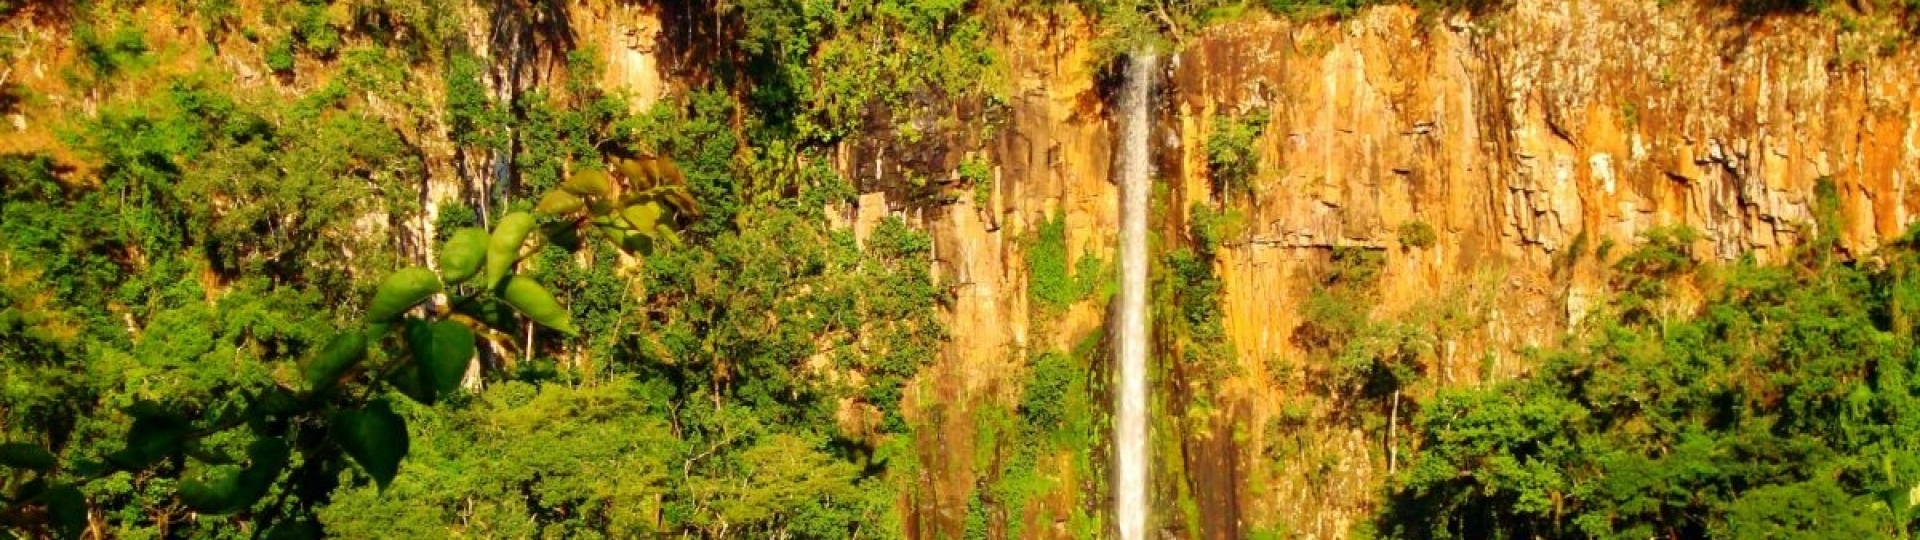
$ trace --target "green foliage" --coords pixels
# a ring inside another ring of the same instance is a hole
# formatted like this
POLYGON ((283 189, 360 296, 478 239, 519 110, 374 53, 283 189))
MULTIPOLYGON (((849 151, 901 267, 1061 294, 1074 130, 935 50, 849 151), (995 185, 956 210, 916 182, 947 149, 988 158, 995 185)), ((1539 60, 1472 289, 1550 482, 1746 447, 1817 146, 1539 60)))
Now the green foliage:
POLYGON ((479 59, 466 55, 456 55, 448 60, 443 90, 446 95, 445 118, 455 143, 463 147, 498 148, 506 144, 506 129, 511 123, 504 108, 493 103, 483 82, 484 68, 479 59))
MULTIPOLYGON (((1413 5, 1428 14, 1452 10, 1485 10, 1504 5, 1506 0, 1165 0, 1074 0, 1083 12, 1091 15, 1097 26, 1098 38, 1094 45, 1096 66, 1107 64, 1122 56, 1142 49, 1173 50, 1210 25, 1237 19, 1250 10, 1263 8, 1269 12, 1296 19, 1331 18, 1349 17, 1370 6, 1398 3, 1413 5)), ((1046 1, 1030 5, 1049 6, 1058 2, 1046 1)))
MULTIPOLYGON (((1432 225, 1422 220, 1414 220, 1403 223, 1397 231, 1399 239, 1403 246, 1423 249, 1433 246, 1437 239, 1437 234, 1432 225)), ((1582 251, 1577 246, 1569 251, 1577 252, 1582 251)))
MULTIPOLYGON (((6 524, 34 536, 65 532, 90 520, 118 536, 152 535, 170 523, 175 534, 211 536, 247 523, 272 523, 294 508, 265 495, 285 492, 275 485, 283 477, 323 495, 328 486, 311 478, 342 462, 325 438, 312 437, 314 411, 329 407, 335 393, 304 394, 309 385, 295 359, 313 356, 355 312, 376 279, 398 260, 393 239, 382 233, 346 234, 396 222, 415 208, 399 180, 420 163, 393 129, 347 104, 290 107, 290 100, 235 91, 228 76, 206 71, 149 72, 154 57, 178 52, 149 50, 139 26, 96 13, 112 7, 89 4, 75 14, 76 33, 87 35, 89 63, 71 82, 102 90, 97 115, 77 116, 62 125, 61 143, 89 165, 77 170, 38 156, 1 156, 0 251, 0 350, 0 437, 41 447, 56 457, 56 466, 32 476, 11 476, 0 482, 0 492, 31 485, 56 487, 5 504, 0 516, 45 516, 45 521, 6 524), (269 445, 290 440, 303 468, 284 472, 269 445), (236 518, 192 521, 183 503, 236 518)), ((350 372, 355 354, 327 371, 350 372)))
POLYGON ((1056 215, 1039 223, 1034 235, 1027 243, 1027 263, 1029 294, 1045 312, 1058 313, 1100 291, 1109 279, 1104 261, 1086 253, 1073 265, 1068 262, 1067 238, 1064 217, 1056 215))
POLYGON ((1364 247, 1343 246, 1331 248, 1329 265, 1322 276, 1320 285, 1329 289, 1335 289, 1362 294, 1371 294, 1385 265, 1385 253, 1381 250, 1364 247))
POLYGON ((1292 331, 1292 340, 1309 354, 1301 382, 1309 392, 1302 399, 1333 403, 1322 418, 1300 409, 1285 421, 1295 427, 1311 424, 1323 418, 1363 429, 1367 434, 1381 438, 1385 447, 1398 451, 1404 442, 1394 436, 1408 424, 1408 416, 1399 412, 1405 408, 1408 394, 1427 392, 1427 376, 1436 344, 1477 324, 1468 299, 1460 298, 1464 291, 1441 292, 1443 300, 1415 305, 1404 313, 1380 313, 1379 275, 1384 271, 1386 250, 1361 247, 1333 247, 1320 279, 1298 310, 1303 322, 1292 331))
POLYGON ((223 465, 214 469, 221 471, 214 483, 203 483, 193 479, 182 480, 179 490, 182 501, 202 512, 213 514, 229 514, 249 508, 266 495, 289 464, 291 448, 284 440, 277 438, 258 438, 247 447, 248 464, 243 468, 223 465))
POLYGON ((702 455, 692 472, 704 479, 684 487, 664 511, 675 528, 712 531, 731 526, 768 533, 809 523, 847 534, 875 510, 842 490, 857 483, 879 489, 883 479, 838 474, 848 456, 811 457, 799 447, 819 444, 812 434, 834 433, 834 403, 843 396, 881 413, 877 436, 904 431, 900 387, 932 358, 943 333, 932 315, 940 294, 928 275, 931 241, 897 220, 882 221, 861 249, 846 232, 827 231, 822 221, 808 219, 792 210, 756 208, 741 229, 711 237, 708 249, 666 252, 647 259, 647 289, 654 295, 644 343, 636 343, 629 368, 673 382, 673 402, 685 404, 674 417, 692 454, 702 455), (830 476, 813 478, 794 471, 744 482, 740 475, 756 469, 742 466, 778 455, 795 470, 830 476), (860 387, 844 387, 833 382, 849 371, 865 375, 860 387), (812 508, 805 516, 771 510, 784 504, 812 508), (779 490, 786 495, 757 494, 735 486, 758 486, 755 490, 779 490))
POLYGON ((1326 14, 1344 17, 1353 14, 1360 8, 1375 3, 1367 0, 1264 0, 1267 8, 1277 13, 1308 16, 1326 14))
MULTIPOLYGON (((626 105, 622 100, 601 93, 577 79, 561 92, 535 91, 521 95, 514 107, 522 115, 514 120, 512 134, 516 136, 512 170, 520 183, 533 192, 544 192, 557 185, 567 176, 562 164, 573 164, 581 169, 604 168, 601 159, 603 152, 620 146, 607 143, 623 143, 632 137, 632 120, 626 117, 626 105)), ((579 79, 592 80, 593 74, 588 67, 583 66, 570 71, 579 79)), ((505 125, 486 129, 505 130, 505 125)))
POLYGON ((1838 189, 1832 178, 1824 176, 1815 180, 1812 209, 1816 231, 1815 241, 1826 245, 1834 242, 1843 223, 1841 217, 1838 189))
POLYGON ((1166 256, 1164 263, 1168 270, 1166 294, 1171 300, 1162 302, 1170 312, 1160 314, 1155 317, 1169 327, 1175 339, 1175 346, 1182 356, 1180 365, 1184 368, 1192 368, 1205 377, 1200 380, 1210 384, 1221 382, 1238 371, 1238 365, 1225 330, 1225 315, 1221 305, 1223 299, 1223 284, 1215 273, 1213 255, 1204 256, 1186 249, 1180 249, 1166 256))
POLYGON ((1217 114, 1213 120, 1213 128, 1205 144, 1207 171, 1215 196, 1224 199, 1253 197, 1253 181, 1259 173, 1260 167, 1259 159, 1254 146, 1270 121, 1269 116, 1263 111, 1236 117, 1217 114))
POLYGON ((664 406, 657 393, 629 380, 582 388, 505 381, 475 395, 469 405, 434 414, 415 415, 408 420, 417 433, 410 448, 408 469, 383 491, 370 486, 345 488, 317 514, 330 534, 346 537, 437 537, 453 534, 517 536, 578 536, 595 532, 616 537, 631 537, 651 533, 670 472, 680 469, 675 457, 683 448, 658 414, 645 414, 664 406))
MULTIPOLYGON (((1017 407, 1010 411, 992 405, 975 411, 975 467, 987 480, 975 491, 977 502, 968 512, 985 530, 970 524, 968 530, 999 531, 1007 537, 1032 537, 1029 520, 1034 504, 1069 486, 1067 478, 1079 478, 1082 482, 1066 493, 1098 493, 1096 469, 1096 448, 1109 429, 1101 399, 1095 393, 1096 376, 1093 359, 1100 336, 1092 335, 1072 352, 1048 351, 1031 358, 1017 407), (1004 529, 996 529, 994 516, 1003 516, 1004 529)), ((1105 500, 1095 495, 1071 499, 1076 519, 1091 521, 1085 513, 1105 500)), ((1095 523, 1076 523, 1081 530, 1098 529, 1095 523)))
POLYGON ((637 122, 636 133, 642 147, 651 148, 662 157, 669 157, 681 165, 691 197, 701 203, 702 213, 687 229, 696 236, 707 237, 722 235, 733 229, 738 214, 750 199, 748 192, 752 186, 737 174, 736 159, 740 152, 742 143, 731 130, 731 119, 736 113, 736 108, 723 89, 694 93, 682 105, 661 104, 637 122))
POLYGON ((84 494, 72 485, 60 484, 48 488, 40 497, 44 504, 49 519, 53 525, 53 530, 63 537, 78 538, 83 534, 89 521, 87 513, 87 501, 84 494))
POLYGON ((376 400, 359 410, 339 412, 331 421, 332 436, 347 454, 367 472, 381 489, 385 489, 398 473, 400 462, 408 452, 409 438, 405 423, 391 408, 388 402, 376 400))
POLYGON ((1699 239, 1699 234, 1690 228, 1680 227, 1656 228, 1642 234, 1642 246, 1614 263, 1614 270, 1608 282, 1617 296, 1615 301, 1619 315, 1624 320, 1639 322, 1664 319, 1661 301, 1667 297, 1673 282, 1696 269, 1699 264, 1692 258, 1691 244, 1699 239))
POLYGON ((481 285, 487 288, 502 286, 504 280, 521 259, 521 253, 528 235, 534 230, 536 223, 532 215, 525 212, 512 212, 499 219, 496 223, 487 244, 485 260, 485 271, 481 285))
POLYGON ((1078 386, 1085 384, 1082 368, 1074 364, 1070 356, 1057 352, 1048 352, 1040 355, 1033 361, 1028 380, 1023 386, 1023 391, 1019 406, 1020 415, 1028 425, 1043 433, 1053 432, 1063 426, 1066 420, 1068 395, 1078 386))
MULTIPOLYGON (((72 484, 9 502, 43 508, 46 521, 22 525, 29 530, 66 530, 74 526, 62 517, 102 504, 114 526, 131 531, 164 525, 188 509, 208 515, 234 514, 235 520, 202 522, 209 532, 229 526, 301 526, 313 505, 326 502, 348 458, 384 489, 398 473, 410 442, 405 424, 378 393, 387 385, 428 405, 457 387, 476 351, 475 319, 452 319, 444 309, 428 309, 429 321, 400 317, 444 290, 439 276, 418 266, 391 273, 374 292, 366 312, 370 327, 332 330, 338 322, 359 318, 318 307, 321 296, 274 283, 327 284, 312 278, 325 272, 258 260, 285 255, 250 250, 219 235, 220 228, 187 226, 244 217, 250 195, 270 204, 289 204, 270 195, 234 194, 209 213, 183 212, 171 189, 201 181, 214 186, 231 185, 219 159, 252 151, 271 157, 257 142, 270 133, 233 101, 196 83, 176 83, 163 94, 174 108, 138 112, 163 119, 158 130, 138 115, 131 123, 112 117, 77 140, 101 149, 107 162, 105 188, 147 197, 109 199, 58 183, 45 161, 7 158, 9 204, 0 208, 20 233, 1 245, 9 299, 1 342, 49 349, 36 355, 8 356, 4 365, 10 375, 0 412, 37 419, 23 436, 45 443, 9 448, 35 468, 32 484, 58 480, 72 484), (53 292, 20 281, 41 271, 14 266, 12 254, 40 252, 53 265, 76 265, 76 280, 53 292), (147 220, 90 223, 74 212, 111 201, 147 220), (232 282, 214 303, 196 279, 178 279, 186 266, 232 282), (93 236, 119 241, 96 248, 52 239, 88 227, 105 228, 93 236), (141 264, 155 266, 155 276, 106 289, 112 275, 141 264), (122 335, 114 315, 135 320, 121 302, 144 303, 145 319, 122 335), (81 314, 46 309, 60 297, 100 302, 81 314), (385 354, 383 337, 395 323, 408 347, 385 354), (140 257, 89 256, 88 250, 139 250, 140 257), (93 317, 84 334, 70 330, 78 316, 93 317), (182 168, 170 160, 213 159, 182 168), (230 456, 245 447, 244 467, 230 456), (44 390, 10 384, 52 383, 44 390), (80 487, 94 496, 69 496, 80 487), (280 374, 297 371, 298 383, 280 374)), ((547 296, 543 306, 527 299, 547 293, 516 274, 500 296, 542 323, 571 333, 569 315, 547 296)), ((322 237, 296 220, 278 234, 322 237)), ((14 493, 28 477, 13 476, 0 487, 14 493)), ((330 215, 310 214, 323 225, 330 215)))
POLYGON ((1810 244, 1786 267, 1759 266, 1747 260, 1723 269, 1702 268, 1684 255, 1687 230, 1650 232, 1646 245, 1616 265, 1616 300, 1605 315, 1591 316, 1585 339, 1540 354, 1541 367, 1524 379, 1484 387, 1444 390, 1421 404, 1416 423, 1426 443, 1410 468, 1398 478, 1382 527, 1410 537, 1911 537, 1918 517, 1905 497, 1920 483, 1920 462, 1912 459, 1920 430, 1914 419, 1915 335, 1893 323, 1909 309, 1903 291, 1918 258, 1911 245, 1894 243, 1876 256, 1885 264, 1839 263, 1810 244), (1715 274, 1699 308, 1650 318, 1664 284, 1704 273, 1715 274))
MULTIPOLYGON (((1165 362, 1166 380, 1174 381, 1173 391, 1185 396, 1184 403, 1154 414, 1155 431, 1182 435, 1155 438, 1160 441, 1154 452, 1165 455, 1182 452, 1184 444, 1178 441, 1196 433, 1203 433, 1214 429, 1206 411, 1220 401, 1225 382, 1242 372, 1233 341, 1226 332, 1225 283, 1215 271, 1226 239, 1242 235, 1239 213, 1222 213, 1201 202, 1192 206, 1187 239, 1191 245, 1179 247, 1162 256, 1153 272, 1152 317, 1159 329, 1156 347, 1164 350, 1170 361, 1165 362)), ((1190 489, 1177 489, 1173 498, 1190 528, 1198 527, 1199 507, 1190 489)), ((1176 469, 1168 474, 1184 475, 1184 470, 1176 469)))
POLYGON ((898 431, 905 425, 898 413, 902 386, 934 357, 938 343, 947 336, 932 316, 932 308, 944 302, 943 293, 926 273, 931 264, 932 243, 929 237, 908 227, 899 219, 887 219, 874 230, 860 267, 874 288, 861 295, 863 320, 887 321, 876 325, 879 349, 863 356, 859 368, 869 376, 865 398, 883 410, 887 429, 898 431))
POLYGON ((331 389, 347 371, 355 367, 365 359, 367 346, 366 334, 359 330, 346 330, 337 335, 315 354, 308 358, 302 367, 310 390, 317 392, 324 392, 331 389))
POLYGON ((53 469, 56 465, 55 457, 45 449, 35 445, 24 443, 6 443, 0 445, 0 464, 11 468, 29 470, 43 473, 53 469))
POLYGON ((977 2, 962 0, 855 0, 843 6, 785 0, 746 0, 736 6, 742 37, 739 46, 749 56, 742 70, 756 82, 749 100, 772 129, 787 133, 801 143, 823 143, 856 136, 878 110, 884 126, 904 126, 899 132, 928 127, 923 121, 932 103, 998 101, 1002 90, 995 84, 1004 80, 1002 62, 987 45, 989 26, 977 2), (883 41, 891 45, 877 51, 872 44, 883 41))
POLYGON ((439 257, 439 265, 440 277, 443 283, 458 285, 467 281, 477 274, 488 259, 488 246, 490 242, 490 235, 483 229, 476 227, 461 227, 451 230, 444 240, 439 257))
POLYGON ((6 459, 41 469, 0 477, 0 494, 31 483, 48 489, 0 505, 6 527, 37 536, 70 535, 92 523, 113 537, 384 536, 629 537, 653 535, 836 538, 900 537, 897 502, 913 465, 903 388, 934 358, 945 335, 934 314, 947 292, 932 279, 932 240, 897 219, 884 222, 862 242, 828 227, 827 206, 852 199, 853 185, 833 172, 817 143, 856 131, 874 103, 899 108, 895 118, 923 117, 933 101, 989 101, 995 78, 976 4, 887 4, 865 12, 810 14, 845 21, 791 57, 845 70, 800 93, 812 104, 782 119, 774 80, 718 77, 747 90, 708 87, 633 118, 624 99, 596 91, 590 51, 567 51, 566 85, 538 86, 504 102, 483 84, 490 65, 465 50, 458 6, 430 0, 269 4, 250 14, 220 2, 193 2, 181 28, 217 34, 237 27, 280 76, 251 91, 216 70, 175 69, 207 54, 134 23, 123 3, 75 5, 84 62, 69 81, 102 95, 96 115, 75 115, 61 141, 86 161, 84 168, 38 156, 0 156, 0 442, 15 441, 6 459), (420 238, 424 147, 442 129, 452 137, 459 180, 487 187, 438 204, 432 238, 420 238), (910 29, 920 42, 877 56, 865 41, 895 35, 872 21, 910 29), (474 245, 487 223, 514 225, 498 256, 474 245), (409 84, 419 72, 444 73, 444 107, 409 84), (509 219, 560 185, 577 201, 509 219), (926 95, 929 80, 952 94, 926 95), (905 76, 936 64, 934 77, 905 76))
MULTIPOLYGON (((457 322, 444 320, 429 322, 414 322, 404 329, 409 352, 416 360, 422 386, 437 395, 451 395, 460 385, 476 352, 475 337, 473 330, 457 322)), ((430 405, 434 399, 422 400, 430 405)))
POLYGON ((571 324, 569 314, 553 295, 531 279, 523 276, 510 276, 501 288, 501 297, 509 305, 532 321, 565 334, 572 335, 578 334, 571 324))
POLYGON ((264 60, 269 69, 281 73, 291 72, 294 68, 296 60, 293 48, 295 43, 290 39, 285 40, 276 40, 268 45, 266 49, 264 60))
POLYGON ((1246 215, 1239 210, 1235 209, 1217 210, 1210 206, 1197 203, 1190 208, 1191 223, 1189 232, 1197 255, 1208 258, 1214 258, 1230 242, 1241 240, 1247 231, 1246 215))
POLYGON ((992 168, 986 161, 979 159, 969 159, 961 163, 958 173, 963 182, 972 187, 974 205, 981 208, 986 208, 994 189, 992 168))
POLYGON ((151 61, 145 35, 140 27, 129 21, 118 21, 105 29, 93 24, 80 25, 74 29, 74 37, 80 56, 96 77, 108 78, 122 71, 141 69, 149 65, 151 61))
POLYGON ((982 502, 980 493, 976 491, 974 495, 968 502, 962 537, 965 540, 988 540, 990 536, 989 528, 990 523, 986 505, 982 502))
POLYGON ((371 323, 391 323, 399 316, 442 290, 440 279, 430 270, 420 267, 410 267, 395 272, 388 276, 376 290, 367 308, 367 320, 371 323))

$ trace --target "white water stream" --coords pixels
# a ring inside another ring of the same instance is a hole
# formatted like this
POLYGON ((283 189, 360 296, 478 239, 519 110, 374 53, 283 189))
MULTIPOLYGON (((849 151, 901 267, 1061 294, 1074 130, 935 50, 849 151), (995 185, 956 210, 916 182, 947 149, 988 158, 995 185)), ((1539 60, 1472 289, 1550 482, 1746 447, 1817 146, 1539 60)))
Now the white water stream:
POLYGON ((1147 538, 1149 506, 1148 384, 1147 363, 1149 348, 1146 306, 1148 292, 1147 217, 1150 190, 1148 152, 1152 85, 1158 58, 1150 49, 1133 53, 1127 65, 1125 86, 1120 101, 1122 120, 1118 170, 1121 195, 1120 267, 1121 279, 1119 325, 1117 334, 1118 398, 1114 430, 1115 465, 1115 517, 1120 540, 1143 540, 1147 538))

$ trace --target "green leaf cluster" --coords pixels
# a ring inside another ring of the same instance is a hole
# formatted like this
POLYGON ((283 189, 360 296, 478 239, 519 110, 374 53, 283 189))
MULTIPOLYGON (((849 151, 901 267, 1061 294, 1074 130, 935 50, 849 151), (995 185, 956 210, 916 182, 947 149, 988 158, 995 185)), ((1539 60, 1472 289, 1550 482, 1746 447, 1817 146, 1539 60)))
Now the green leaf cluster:
POLYGON ((1205 145, 1207 172, 1215 196, 1224 199, 1244 199, 1253 197, 1254 178, 1259 174, 1260 161, 1255 146, 1271 119, 1265 112, 1255 112, 1239 116, 1216 115, 1205 145))
POLYGON ((1075 262, 1069 262, 1065 218, 1060 214, 1037 223, 1036 229, 1026 243, 1027 252, 1025 258, 1027 267, 1029 295, 1043 311, 1055 314, 1062 312, 1075 303, 1095 296, 1109 286, 1111 279, 1110 270, 1104 262, 1090 253, 1084 254, 1075 262))
POLYGON ((1687 256, 1685 231, 1654 231, 1644 247, 1615 263, 1616 299, 1606 311, 1590 317, 1584 337, 1565 347, 1539 352, 1540 367, 1524 379, 1482 387, 1444 390, 1421 403, 1415 423, 1424 442, 1414 463, 1397 479, 1380 529, 1423 538, 1548 536, 1553 537, 1912 537, 1919 515, 1908 495, 1920 484, 1920 427, 1913 374, 1920 364, 1909 312, 1914 308, 1912 279, 1920 253, 1906 240, 1883 248, 1872 261, 1845 262, 1827 251, 1834 247, 1813 242, 1781 267, 1744 261, 1725 267, 1700 265, 1687 256), (1706 297, 1696 308, 1681 308, 1674 290, 1696 286, 1706 297))

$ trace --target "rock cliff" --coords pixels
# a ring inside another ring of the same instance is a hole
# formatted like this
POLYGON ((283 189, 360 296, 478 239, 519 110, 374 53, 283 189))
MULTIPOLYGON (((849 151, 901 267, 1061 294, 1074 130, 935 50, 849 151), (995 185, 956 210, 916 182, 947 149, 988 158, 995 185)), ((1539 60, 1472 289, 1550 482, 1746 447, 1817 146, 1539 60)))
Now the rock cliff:
MULTIPOLYGON (((1373 8, 1343 22, 1296 22, 1257 14, 1212 27, 1185 41, 1170 62, 1157 143, 1164 234, 1178 243, 1189 204, 1219 204, 1207 178, 1205 146, 1215 116, 1263 113, 1272 119, 1254 146, 1262 166, 1250 200, 1233 200, 1249 224, 1220 257, 1227 325, 1242 371, 1222 391, 1231 432, 1185 432, 1184 455, 1236 448, 1230 459, 1186 459, 1189 489, 1205 491, 1201 462, 1235 469, 1231 509, 1202 504, 1198 512, 1236 515, 1204 536, 1237 537, 1258 526, 1317 537, 1341 537, 1366 516, 1391 464, 1385 445, 1344 427, 1291 435, 1307 442, 1283 444, 1271 429, 1298 390, 1284 374, 1308 357, 1293 337, 1315 278, 1338 247, 1380 250, 1386 255, 1376 316, 1434 310, 1436 300, 1452 300, 1477 316, 1442 342, 1430 372, 1446 385, 1524 373, 1521 349, 1557 342, 1602 298, 1606 257, 1622 255, 1650 228, 1685 225, 1701 233, 1696 257, 1774 259, 1810 232, 1815 184, 1824 177, 1838 189, 1845 248, 1862 254, 1905 229, 1917 202, 1907 188, 1920 174, 1919 55, 1896 30, 1835 16, 1752 13, 1721 5, 1614 0, 1575 2, 1523 0, 1493 11, 1436 15, 1400 7, 1373 8), (1406 246, 1396 231, 1417 221, 1437 232, 1428 246, 1406 246), (1196 442, 1229 435, 1238 442, 1224 447, 1196 442)), ((1002 30, 1013 85, 1006 127, 985 150, 995 166, 993 195, 982 206, 966 200, 920 217, 937 239, 940 270, 958 294, 948 318, 954 339, 936 370, 930 403, 1009 399, 1023 351, 1066 346, 1101 327, 1097 311, 1079 310, 1043 329, 1031 326, 1019 237, 1047 217, 1064 214, 1072 256, 1113 257, 1118 193, 1110 178, 1115 121, 1099 86, 1090 28, 1069 18, 1025 19, 1002 30)), ((956 495, 929 507, 950 513, 966 499, 956 495)), ((970 485, 971 473, 952 469, 951 485, 970 485)))

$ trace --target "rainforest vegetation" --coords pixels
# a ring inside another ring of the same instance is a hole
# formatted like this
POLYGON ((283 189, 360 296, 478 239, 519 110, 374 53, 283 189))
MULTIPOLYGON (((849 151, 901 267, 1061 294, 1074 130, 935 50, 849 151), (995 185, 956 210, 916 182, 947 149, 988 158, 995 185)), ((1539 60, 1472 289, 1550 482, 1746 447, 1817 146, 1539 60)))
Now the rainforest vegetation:
MULTIPOLYGON (((967 538, 1027 538, 1026 507, 1055 504, 1070 519, 1045 525, 1081 538, 1102 537, 1105 346, 1099 337, 1028 355, 1006 406, 909 407, 950 334, 939 319, 954 290, 935 276, 934 239, 901 216, 966 198, 983 207, 997 189, 985 158, 913 161, 893 180, 857 184, 834 167, 833 150, 860 141, 911 149, 931 141, 977 147, 1002 124, 1010 86, 992 42, 996 18, 1070 12, 1097 25, 1106 60, 1142 43, 1176 48, 1183 36, 1255 9, 1300 18, 1346 17, 1373 0, 1054 0, 751 0, 673 3, 662 38, 702 64, 684 70, 679 92, 645 109, 594 84, 607 68, 565 28, 569 3, 438 0, 78 0, 0 0, 0 69, 36 48, 23 17, 71 37, 71 54, 43 84, 0 74, 0 109, 41 125, 0 150, 0 538, 643 538, 902 538, 912 527, 902 510, 924 495, 928 458, 974 460, 982 472, 961 522, 967 538), (926 454, 939 414, 975 415, 973 455, 926 454), (901 209, 857 235, 840 212, 859 192, 897 194, 901 209), (472 35, 477 19, 509 30, 472 35)), ((1920 505, 1920 236, 1910 235, 1867 257, 1836 248, 1832 208, 1786 265, 1704 263, 1689 256, 1692 230, 1662 229, 1628 253, 1578 248, 1579 256, 1611 260, 1613 298, 1563 343, 1536 351, 1525 377, 1470 387, 1438 385, 1414 360, 1464 314, 1387 321, 1369 313, 1383 250, 1334 252, 1298 333, 1323 369, 1302 375, 1305 389, 1352 412, 1325 419, 1387 438, 1405 461, 1360 534, 1415 538, 1620 537, 1910 537, 1920 505)), ((1261 165, 1249 149, 1270 119, 1253 114, 1217 118, 1219 137, 1203 143, 1217 198, 1166 239, 1155 269, 1155 316, 1195 418, 1235 367, 1221 308, 1220 250, 1246 228, 1234 205, 1250 197, 1261 165)), ((1110 296, 1112 268, 1098 252, 1072 259, 1057 215, 1022 237, 1036 329, 1110 296)), ((1399 228, 1400 250, 1429 248, 1435 229, 1420 221, 1399 228)), ((1485 9, 1494 1, 1421 0, 1425 10, 1485 9)), ((1817 12, 1824 5, 1772 0, 1747 7, 1817 12)))

